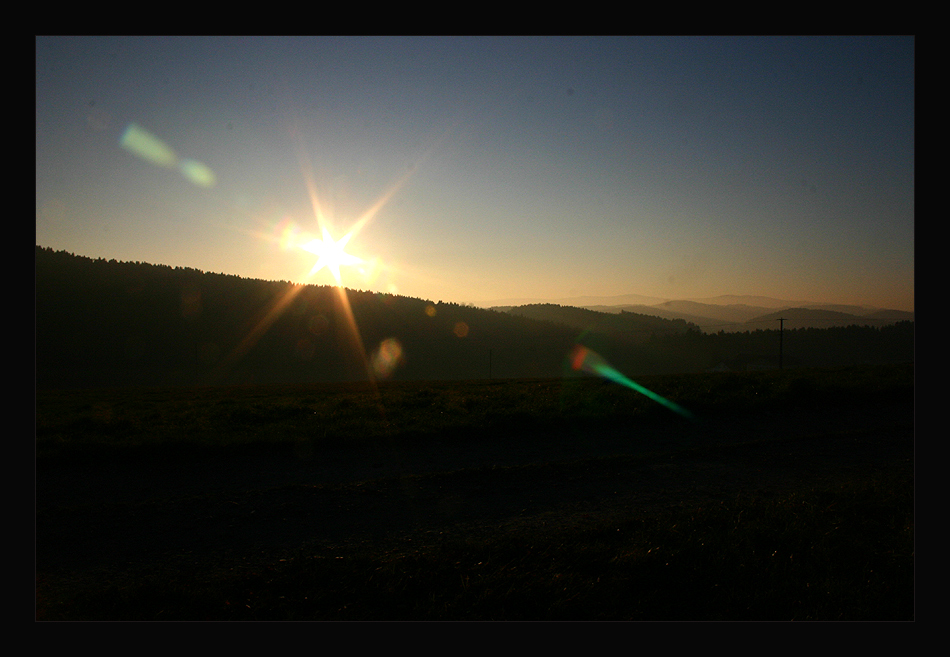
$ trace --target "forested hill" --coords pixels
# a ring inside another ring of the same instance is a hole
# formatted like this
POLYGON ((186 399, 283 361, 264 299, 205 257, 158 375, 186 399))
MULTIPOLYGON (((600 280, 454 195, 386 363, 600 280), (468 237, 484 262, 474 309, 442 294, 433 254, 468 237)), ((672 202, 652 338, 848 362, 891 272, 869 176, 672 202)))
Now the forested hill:
MULTIPOLYGON (((572 348, 580 342, 598 353, 627 375, 705 371, 711 368, 743 369, 775 366, 779 343, 778 330, 706 335, 683 321, 671 321, 630 313, 616 315, 568 307, 524 307, 508 312, 385 294, 328 287, 249 279, 185 268, 88 258, 37 246, 35 254, 35 363, 37 387, 205 385, 381 379, 430 380, 549 377, 564 376, 572 348)), ((873 362, 913 362, 913 322, 901 322, 893 326, 784 330, 784 366, 818 366, 873 362)))
POLYGON ((87 258, 36 246, 35 275, 37 384, 41 386, 222 384, 264 382, 359 380, 371 375, 381 379, 459 379, 558 376, 578 333, 570 328, 474 307, 347 289, 345 304, 337 288, 248 279, 185 268, 87 258))

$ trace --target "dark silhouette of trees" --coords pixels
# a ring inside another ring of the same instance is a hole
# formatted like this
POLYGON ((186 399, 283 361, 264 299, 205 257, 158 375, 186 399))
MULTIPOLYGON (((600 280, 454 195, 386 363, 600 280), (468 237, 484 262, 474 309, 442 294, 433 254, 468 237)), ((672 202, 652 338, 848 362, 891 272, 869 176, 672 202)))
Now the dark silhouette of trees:
MULTIPOLYGON (((346 290, 347 309, 337 288, 259 280, 178 267, 88 258, 37 246, 35 254, 35 357, 37 386, 191 385, 352 380, 368 377, 368 365, 384 343, 400 347, 400 361, 385 373, 392 379, 464 379, 556 377, 572 373, 566 362, 574 344, 585 344, 626 375, 703 371, 727 362, 733 369, 765 365, 778 357, 778 330, 706 334, 691 324, 631 313, 612 314, 546 304, 501 311, 358 290, 346 290)), ((785 366, 834 366, 870 362, 913 362, 914 324, 908 321, 878 328, 860 326, 784 330, 785 366)))

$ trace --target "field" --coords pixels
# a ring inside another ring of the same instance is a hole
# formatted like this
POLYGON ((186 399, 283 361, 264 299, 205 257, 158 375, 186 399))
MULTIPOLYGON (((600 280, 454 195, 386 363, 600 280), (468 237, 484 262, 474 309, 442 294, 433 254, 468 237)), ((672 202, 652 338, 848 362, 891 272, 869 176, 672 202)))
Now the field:
POLYGON ((694 412, 689 421, 631 390, 599 379, 476 381, 158 389, 36 391, 36 618, 40 620, 914 620, 914 377, 912 364, 834 369, 644 377, 637 382, 694 412))

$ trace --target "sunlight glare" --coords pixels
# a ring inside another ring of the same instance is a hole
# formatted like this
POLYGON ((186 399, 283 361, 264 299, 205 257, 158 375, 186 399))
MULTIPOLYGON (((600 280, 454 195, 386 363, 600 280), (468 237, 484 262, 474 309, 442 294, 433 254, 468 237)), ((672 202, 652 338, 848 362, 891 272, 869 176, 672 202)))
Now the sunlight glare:
POLYGON ((330 270, 337 284, 341 284, 340 266, 360 264, 363 260, 345 252, 346 245, 353 234, 353 230, 338 241, 334 241, 327 228, 322 227, 323 239, 315 239, 305 244, 301 248, 318 256, 318 259, 308 275, 312 276, 325 267, 330 270))

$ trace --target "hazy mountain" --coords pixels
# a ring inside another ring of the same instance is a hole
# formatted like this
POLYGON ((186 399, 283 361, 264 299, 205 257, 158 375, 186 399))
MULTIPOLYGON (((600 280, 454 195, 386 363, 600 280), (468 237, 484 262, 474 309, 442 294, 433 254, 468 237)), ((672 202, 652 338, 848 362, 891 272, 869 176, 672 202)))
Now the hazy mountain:
POLYGON ((794 301, 777 299, 769 297, 750 295, 721 295, 715 297, 689 300, 706 304, 719 305, 744 305, 768 308, 803 307, 814 303, 807 301, 794 301))
POLYGON ((586 306, 591 309, 611 313, 625 311, 671 319, 681 319, 696 325, 706 332, 733 331, 746 331, 758 328, 769 329, 782 315, 794 320, 791 324, 786 323, 785 327, 803 328, 808 327, 821 328, 852 325, 882 326, 900 321, 914 321, 914 313, 896 310, 878 309, 866 306, 835 304, 809 303, 798 305, 766 297, 740 297, 727 295, 704 301, 692 300, 671 300, 654 305, 586 306), (735 300, 739 298, 757 301, 771 305, 751 305, 743 303, 713 303, 713 301, 735 300))
POLYGON ((474 304, 476 307, 488 309, 500 310, 507 309, 518 306, 536 304, 551 303, 549 299, 535 298, 507 298, 495 299, 487 301, 478 302, 474 304))
POLYGON ((876 312, 881 312, 881 310, 873 307, 856 305, 836 304, 816 304, 810 303, 808 304, 795 304, 787 307, 798 307, 811 309, 835 311, 857 316, 864 316, 876 312))
POLYGON ((684 300, 680 301, 671 301, 655 306, 682 316, 703 317, 713 320, 717 323, 740 323, 754 318, 769 311, 769 307, 738 304, 719 305, 694 301, 684 300))
POLYGON ((682 320, 700 327, 704 332, 745 331, 771 327, 770 322, 777 322, 779 315, 769 314, 790 309, 828 311, 842 315, 795 315, 796 326, 821 328, 856 323, 863 325, 881 326, 898 321, 913 321, 915 313, 895 310, 880 309, 869 306, 786 300, 754 295, 722 295, 708 298, 686 299, 665 299, 631 294, 610 296, 577 296, 557 300, 521 299, 498 300, 489 304, 497 310, 507 311, 515 307, 550 304, 575 307, 611 314, 626 312, 672 320, 682 320))
POLYGON ((784 318, 784 329, 845 327, 850 325, 865 326, 880 326, 906 320, 913 320, 913 313, 900 313, 900 311, 878 311, 869 315, 861 315, 822 308, 788 308, 762 315, 747 321, 749 328, 758 327, 764 324, 778 324, 780 318, 784 318))
POLYGON ((901 321, 915 321, 915 313, 906 311, 896 310, 877 310, 862 317, 867 320, 876 319, 874 320, 901 321))
POLYGON ((613 334, 620 334, 636 341, 647 339, 652 335, 680 335, 686 332, 690 327, 686 321, 678 318, 668 319, 636 313, 623 311, 616 313, 601 312, 575 306, 552 304, 530 304, 521 306, 512 307, 507 310, 509 314, 558 323, 581 331, 592 330, 613 334))
POLYGON ((634 294, 624 294, 626 295, 604 296, 580 296, 561 299, 553 302, 562 305, 570 305, 580 307, 585 307, 597 305, 655 305, 669 301, 665 299, 634 294))
POLYGON ((665 299, 634 294, 606 296, 578 296, 556 299, 520 298, 497 299, 476 304, 480 307, 510 307, 541 304, 550 304, 583 308, 588 308, 596 306, 652 305, 669 301, 665 299))
POLYGON ((611 306, 589 306, 588 309, 608 313, 618 313, 622 312, 635 313, 646 316, 656 317, 668 320, 681 320, 695 325, 702 329, 715 325, 717 332, 722 324, 722 320, 706 316, 691 314, 672 310, 662 304, 657 306, 635 305, 611 306))

